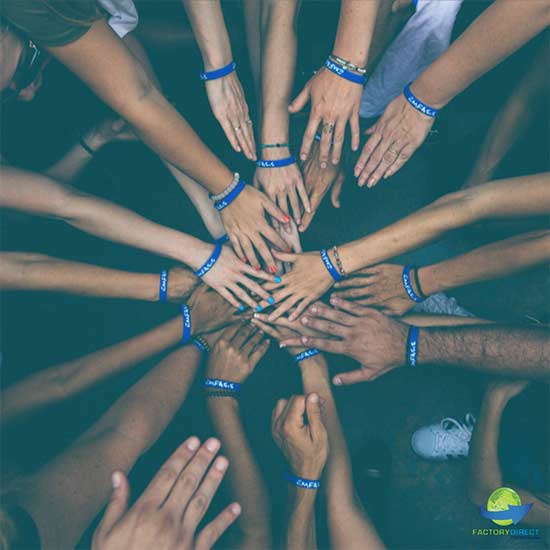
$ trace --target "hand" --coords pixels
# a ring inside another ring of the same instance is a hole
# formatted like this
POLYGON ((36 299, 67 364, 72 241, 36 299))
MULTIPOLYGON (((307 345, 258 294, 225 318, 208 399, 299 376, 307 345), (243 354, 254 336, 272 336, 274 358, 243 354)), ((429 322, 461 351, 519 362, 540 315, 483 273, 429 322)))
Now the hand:
POLYGON ((429 133, 434 123, 434 118, 425 115, 412 107, 402 94, 388 104, 382 116, 366 133, 370 136, 363 149, 355 167, 354 175, 359 178, 359 187, 366 185, 370 188, 377 184, 382 177, 386 179, 394 175, 407 161, 424 141, 429 133))
POLYGON ((263 287, 250 277, 253 277, 267 281, 274 282, 274 277, 263 272, 255 270, 238 259, 234 252, 227 246, 223 246, 221 254, 215 265, 203 278, 204 282, 215 290, 233 306, 238 309, 243 303, 254 309, 257 305, 255 301, 242 287, 262 298, 267 301, 270 295, 263 287))
POLYGON ((153 548, 160 550, 184 549, 209 550, 219 538, 241 513, 240 504, 232 503, 196 535, 195 531, 206 512, 227 470, 228 461, 225 457, 219 456, 207 472, 208 468, 220 446, 219 440, 209 438, 199 450, 200 442, 197 437, 191 437, 179 447, 163 466, 133 506, 128 511, 128 502, 130 490, 126 476, 120 470, 113 473, 113 493, 100 523, 94 533, 92 544, 93 550, 146 550, 153 548))
POLYGON ((198 288, 193 291, 188 301, 188 305, 191 311, 193 335, 208 333, 216 331, 238 320, 235 310, 223 297, 205 284, 201 284, 198 288))
POLYGON ((235 201, 220 212, 224 226, 236 253, 243 262, 249 261, 256 271, 260 270, 260 266, 253 248, 255 248, 272 274, 276 272, 275 261, 264 238, 280 249, 285 250, 285 243, 269 223, 266 218, 266 213, 282 223, 288 223, 291 219, 285 214, 265 195, 260 191, 251 186, 246 186, 235 201))
POLYGON ((283 345, 294 346, 302 344, 307 347, 314 347, 327 352, 349 356, 361 363, 361 369, 337 375, 333 380, 334 385, 349 384, 373 380, 398 367, 403 366, 408 332, 408 326, 375 310, 342 300, 331 298, 331 304, 339 309, 318 305, 312 306, 302 318, 302 323, 307 327, 325 334, 323 338, 304 336, 283 341, 283 345), (338 340, 328 338, 336 336, 338 340))
POLYGON ((200 284, 200 279, 193 274, 193 272, 187 269, 179 267, 170 268, 168 275, 167 300, 172 303, 184 303, 193 290, 200 284))
POLYGON ((299 158, 304 160, 308 157, 313 140, 320 124, 334 124, 334 131, 329 133, 322 131, 320 146, 320 161, 322 169, 326 167, 331 147, 331 140, 333 141, 332 152, 332 164, 339 164, 347 124, 350 124, 352 150, 356 151, 359 146, 359 110, 363 90, 362 86, 342 78, 323 67, 307 82, 304 88, 289 106, 290 113, 296 113, 302 110, 310 99, 312 104, 309 121, 305 131, 299 158))
MULTIPOLYGON (((286 250, 290 252, 301 253, 302 249, 299 232, 295 222, 291 219, 290 223, 286 225, 281 224, 273 219, 272 221, 273 227, 284 241, 287 246, 286 250)), ((293 265, 275 259, 276 271, 277 274, 282 274, 291 271, 293 265)))
POLYGON ((206 91, 210 105, 214 115, 220 124, 233 149, 238 152, 242 150, 247 158, 251 161, 256 161, 256 148, 252 124, 249 116, 249 112, 242 86, 235 71, 225 77, 205 82, 206 91))
POLYGON ((138 140, 138 138, 128 123, 122 119, 106 119, 88 131, 84 137, 84 140, 89 147, 96 151, 108 143, 115 141, 131 141, 138 140))
MULTIPOLYGON (((296 163, 287 166, 275 168, 257 168, 254 177, 254 183, 255 187, 263 189, 266 194, 280 209, 286 216, 290 214, 289 203, 292 210, 292 216, 296 224, 300 224, 301 216, 303 209, 307 212, 310 210, 310 204, 301 173, 296 163)), ((286 148, 282 148, 275 152, 265 149, 264 152, 264 159, 271 160, 290 157, 290 150, 286 148)))
POLYGON ((370 307, 375 307, 386 314, 401 316, 416 305, 408 296, 403 286, 402 279, 403 266, 392 264, 381 264, 376 266, 360 270, 354 273, 353 276, 342 281, 335 283, 334 287, 338 290, 331 295, 335 297, 346 300, 352 300, 357 304, 370 307))
POLYGON ((226 329, 209 354, 207 370, 207 376, 239 383, 243 383, 253 371, 256 365, 265 354, 269 347, 269 340, 264 337, 263 333, 250 325, 246 325, 241 322, 226 329))
MULTIPOLYGON (((269 322, 274 321, 292 308, 296 308, 289 316, 290 321, 297 319, 309 304, 319 299, 332 285, 334 281, 326 269, 320 257, 319 252, 311 252, 299 254, 289 254, 274 252, 277 259, 293 264, 293 269, 282 277, 281 283, 267 283, 264 288, 269 291, 275 291, 273 294, 274 302, 278 306, 269 316, 269 322)), ((263 300, 260 304, 261 310, 269 307, 271 303, 263 300)))
POLYGON ((309 227, 315 215, 317 210, 328 190, 332 187, 331 194, 331 202, 335 208, 340 208, 340 195, 345 176, 344 172, 340 164, 336 165, 330 164, 323 169, 320 164, 320 145, 315 141, 312 146, 311 153, 302 164, 302 171, 304 176, 306 189, 310 197, 311 211, 304 214, 299 230, 303 232, 309 227))
POLYGON ((488 384, 487 393, 489 398, 501 400, 505 405, 509 400, 518 395, 530 384, 530 380, 507 379, 503 378, 501 379, 495 379, 488 384))
POLYGON ((278 401, 272 415, 272 434, 275 441, 288 461, 293 474, 303 478, 316 480, 320 477, 328 456, 329 446, 327 433, 322 419, 319 396, 314 392, 306 396, 292 396, 289 401, 282 399, 278 401), (304 413, 307 418, 307 424, 304 423, 304 413))

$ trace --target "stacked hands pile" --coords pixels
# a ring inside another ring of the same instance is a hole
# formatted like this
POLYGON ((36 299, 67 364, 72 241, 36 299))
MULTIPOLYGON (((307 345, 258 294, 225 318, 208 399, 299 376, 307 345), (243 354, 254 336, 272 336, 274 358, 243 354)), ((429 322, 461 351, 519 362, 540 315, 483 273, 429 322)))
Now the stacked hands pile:
MULTIPOLYGON (((82 0, 74 13, 63 12, 71 2, 55 0, 5 0, 1 6, 2 101, 33 99, 50 58, 55 58, 88 85, 118 116, 84 133, 61 160, 39 173, 1 164, 0 207, 58 220, 92 235, 166 257, 175 267, 156 273, 135 273, 23 252, 1 252, 0 283, 3 290, 38 290, 179 304, 180 315, 159 327, 85 357, 36 372, 3 390, 3 424, 63 401, 170 347, 177 347, 114 402, 101 418, 45 467, 25 476, 6 516, 26 513, 44 547, 74 547, 109 495, 105 480, 112 473, 112 496, 93 539, 93 548, 211 548, 238 516, 243 548, 271 548, 269 492, 247 442, 239 411, 241 389, 274 340, 291 355, 302 375, 303 394, 279 400, 272 413, 272 437, 287 460, 290 503, 285 548, 316 547, 314 501, 318 488, 326 482, 328 529, 334 548, 377 548, 383 545, 356 496, 348 453, 331 387, 373 380, 397 368, 434 362, 523 378, 547 377, 548 341, 543 327, 502 327, 480 319, 410 315, 410 310, 434 294, 479 281, 492 279, 548 262, 549 231, 529 231, 428 266, 385 263, 463 226, 492 219, 549 215, 550 191, 547 173, 489 182, 493 171, 524 127, 514 97, 506 103, 465 186, 388 226, 355 241, 304 253, 300 241, 328 192, 336 209, 346 177, 367 190, 396 174, 424 143, 441 109, 483 75, 547 27, 550 15, 546 2, 495 1, 450 45, 450 35, 460 1, 452 15, 446 39, 438 24, 403 46, 418 21, 434 21, 445 3, 404 0, 390 2, 342 0, 335 41, 329 54, 293 101, 290 97, 296 71, 298 2, 245 2, 247 41, 260 115, 255 128, 237 70, 219 1, 182 0, 205 65, 200 76, 213 113, 233 149, 256 165, 250 185, 218 159, 166 98, 146 52, 134 33, 138 13, 131 0, 82 0), (106 143, 139 139, 157 153, 198 211, 211 236, 211 243, 149 220, 124 207, 69 186, 106 143), (163 432, 185 398, 203 360, 206 364, 203 389, 211 419, 221 439, 189 437, 160 469, 144 492, 130 507, 127 473, 163 432), (369 129, 354 168, 346 175, 342 160, 347 134, 352 152, 361 148, 360 113, 371 78, 390 83, 396 90, 382 92, 386 104, 369 129), (225 474, 237 499, 202 528, 198 529, 225 474), (415 61, 412 67, 381 54, 394 46, 421 52, 425 41, 437 54, 415 61), (299 151, 290 150, 290 120, 309 104, 310 112, 299 151), (354 358, 359 368, 331 377, 323 352, 354 358), (135 21, 122 28, 115 21, 133 14, 135 21), (49 37, 44 20, 59 34, 49 37), (216 456, 222 446, 227 456, 216 456)), ((516 90, 526 105, 540 92, 535 63, 516 90)), ((510 399, 526 386, 496 391, 510 399)))

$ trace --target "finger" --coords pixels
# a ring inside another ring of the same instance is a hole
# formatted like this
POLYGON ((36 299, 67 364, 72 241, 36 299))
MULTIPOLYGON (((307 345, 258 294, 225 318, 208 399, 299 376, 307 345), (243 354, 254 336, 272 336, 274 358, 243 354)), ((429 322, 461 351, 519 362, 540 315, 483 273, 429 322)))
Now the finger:
POLYGON ((254 249, 250 240, 248 237, 240 239, 241 244, 246 257, 248 261, 252 267, 255 271, 260 271, 260 265, 256 256, 254 249))
MULTIPOLYGON (((266 334, 278 341, 281 339, 281 335, 278 330, 274 327, 264 322, 257 318, 252 318, 251 321, 252 324, 257 327, 266 334)), ((254 315, 259 315, 258 313, 254 315)))
POLYGON ((408 145, 402 149, 398 157, 391 167, 390 166, 384 175, 385 180, 386 179, 394 175, 411 157, 415 151, 416 147, 412 145, 408 145))
POLYGON ((329 336, 333 336, 335 335, 342 338, 348 338, 350 331, 350 327, 341 325, 335 322, 304 315, 301 319, 302 324, 307 327, 315 330, 329 336))
POLYGON ((310 298, 305 298, 295 304, 295 308, 293 312, 289 315, 289 321, 294 321, 300 317, 307 307, 311 302, 310 298))
POLYGON ((284 193, 280 193, 277 197, 276 200, 276 204, 283 213, 287 215, 290 215, 287 199, 286 195, 284 193))
POLYGON ((312 143, 313 143, 317 130, 321 121, 321 117, 318 115, 314 109, 312 109, 308 123, 305 130, 301 147, 300 153, 300 157, 302 161, 306 160, 310 153, 312 143))
POLYGON ((257 303, 250 295, 237 285, 236 284, 228 287, 231 292, 240 300, 240 302, 245 304, 253 310, 256 308, 257 303))
POLYGON ((357 369, 359 370, 350 371, 345 373, 341 373, 337 375, 333 378, 333 383, 336 385, 349 385, 357 383, 362 382, 370 381, 373 377, 374 373, 369 371, 365 369, 357 369))
POLYGON ((288 245, 277 232, 273 228, 266 224, 266 225, 260 228, 260 232, 276 247, 283 251, 289 251, 288 245))
POLYGON ((333 293, 332 295, 336 298, 351 300, 359 298, 363 298, 369 296, 371 296, 372 292, 371 287, 366 285, 362 287, 351 288, 346 290, 333 293))
POLYGON ((297 192, 295 186, 289 190, 288 197, 292 210, 293 214, 293 218, 296 224, 300 224, 301 212, 299 204, 297 192))
POLYGON ((347 120, 341 118, 337 120, 333 138, 332 157, 332 165, 338 165, 340 161, 342 148, 344 142, 346 126, 347 120))
MULTIPOLYGON (((243 265, 241 268, 241 272, 252 277, 266 281, 272 284, 279 278, 271 274, 269 274, 262 270, 257 270, 247 265, 243 265)), ((240 282, 245 286, 248 286, 247 282, 244 280, 240 282)), ((247 279, 247 281, 251 279, 247 279)))
POLYGON ((242 119, 239 123, 241 130, 237 133, 237 137, 239 145, 244 153, 248 160, 253 161, 255 155, 251 147, 251 146, 246 137, 246 133, 248 130, 249 125, 242 119))
POLYGON ((253 280, 247 277, 246 277, 241 281, 238 282, 245 287, 251 292, 255 294, 261 298, 269 302, 271 297, 271 295, 260 285, 253 280))
POLYGON ((348 300, 344 300, 337 297, 331 296, 330 301, 331 305, 358 317, 365 317, 374 310, 365 308, 355 303, 348 300))
POLYGON ((372 276, 376 273, 372 272, 365 271, 362 276, 351 277, 347 278, 335 283, 333 287, 340 289, 340 288, 361 287, 365 287, 370 285, 375 282, 372 276))
POLYGON ((351 133, 351 147, 353 151, 357 151, 359 147, 360 143, 360 131, 359 116, 359 112, 356 112, 351 115, 349 121, 351 133))
POLYGON ((299 254, 286 253, 275 250, 274 249, 273 254, 274 256, 281 261, 290 263, 294 263, 298 258, 299 254))
POLYGON ((320 350, 335 354, 346 354, 346 350, 349 344, 341 340, 322 338, 307 336, 300 336, 302 337, 285 339, 281 343, 281 347, 293 347, 306 346, 309 348, 316 348, 320 350))
POLYGON ((273 410, 272 415, 272 433, 274 434, 278 429, 278 422, 281 417, 282 413, 285 409, 287 404, 287 399, 279 399, 276 404, 273 410))
POLYGON ((234 335, 231 341, 233 345, 239 349, 243 349, 245 344, 252 335, 257 329, 248 324, 241 323, 239 328, 234 335))
POLYGON ((182 516, 190 500, 194 494, 221 445, 219 440, 215 438, 209 438, 200 448, 181 472, 173 488, 164 505, 174 510, 177 515, 182 516))
POLYGON ((254 368, 256 365, 266 353, 270 346, 270 340, 265 339, 257 346, 249 357, 249 361, 254 368))
POLYGON ((331 190, 331 202, 335 208, 340 208, 340 198, 342 186, 344 181, 344 176, 342 172, 337 178, 331 190))
POLYGON ((310 96, 310 84, 309 81, 298 95, 290 104, 288 108, 291 113, 296 113, 302 110, 305 106, 309 100, 310 96))
POLYGON ((251 324, 248 326, 251 331, 251 336, 242 348, 243 353, 247 358, 252 354, 255 348, 259 345, 262 340, 265 340, 265 336, 258 328, 251 324))
POLYGON ((240 505, 236 502, 231 504, 224 510, 213 520, 204 527, 196 539, 194 548, 197 550, 210 550, 221 536, 228 528, 239 516, 242 510, 240 505))
POLYGON ((229 234, 229 238, 233 249, 238 258, 245 264, 247 263, 247 259, 245 254, 244 253, 241 245, 239 240, 235 235, 231 234, 229 234))
POLYGON ((300 428, 304 426, 304 414, 306 410, 305 405, 305 398, 302 394, 297 396, 293 396, 289 401, 286 411, 284 422, 285 426, 288 422, 293 428, 300 428))
POLYGON ((182 444, 176 450, 160 469, 135 504, 140 505, 147 503, 160 507, 172 490, 177 479, 181 472, 188 464, 198 451, 200 444, 198 437, 191 437, 182 444))
POLYGON ((265 266, 270 273, 275 274, 276 272, 275 260, 268 247, 263 239, 261 235, 255 235, 251 238, 256 249, 262 258, 265 266))
POLYGON ((309 426, 314 439, 319 439, 326 436, 326 430, 322 419, 319 395, 316 393, 310 393, 306 399, 306 412, 309 426))
POLYGON ((231 304, 234 308, 239 309, 240 303, 227 288, 223 287, 218 290, 218 292, 225 300, 231 304))
POLYGON ((326 168, 331 147, 331 142, 333 138, 334 134, 334 130, 335 124, 333 121, 327 121, 323 120, 321 135, 319 155, 319 163, 322 169, 326 168), (332 131, 329 132, 325 131, 325 125, 329 124, 332 126, 332 131))
POLYGON ((381 133, 374 133, 368 140, 365 144, 361 153, 356 163, 354 170, 354 176, 359 177, 362 173, 364 169, 366 164, 382 139, 381 133))
POLYGON ((304 211, 307 213, 311 212, 311 205, 310 201, 302 176, 300 175, 296 182, 296 189, 302 203, 304 211))
POLYGON ((112 475, 112 483, 113 491, 109 502, 107 506, 102 519, 98 527, 98 534, 108 534, 114 526, 123 516, 127 509, 128 501, 130 493, 129 483, 125 475, 122 471, 116 470, 112 475))
POLYGON ((223 117, 218 120, 225 134, 233 149, 238 152, 241 152, 241 150, 233 124, 227 119, 227 118, 223 117))
POLYGON ((388 135, 383 138, 373 152, 370 158, 362 172, 358 182, 362 185, 366 183, 369 188, 373 187, 378 181, 374 176, 374 174, 379 165, 383 162, 384 157, 388 150, 392 147, 394 142, 392 136, 388 135))
POLYGON ((202 482, 193 495, 186 508, 183 516, 182 529, 184 533, 194 533, 200 521, 201 521, 209 507, 213 497, 217 491, 226 472, 229 464, 227 458, 220 456, 214 462, 208 471, 202 482))
POLYGON ((393 142, 384 153, 381 160, 379 164, 374 171, 369 181, 369 187, 371 187, 377 183, 384 175, 391 165, 393 165, 398 158, 401 151, 404 147, 403 143, 397 142, 393 142))
POLYGON ((357 317, 351 315, 333 308, 322 305, 315 304, 310 307, 306 313, 307 315, 321 319, 335 322, 343 326, 351 327, 357 324, 357 317))
POLYGON ((299 299, 300 298, 292 296, 287 298, 269 315, 269 321, 274 321, 287 312, 292 308, 299 299))
POLYGON ((273 217, 282 223, 287 224, 290 222, 290 217, 279 209, 274 202, 270 200, 266 195, 263 200, 263 204, 264 208, 269 214, 269 215, 273 217))

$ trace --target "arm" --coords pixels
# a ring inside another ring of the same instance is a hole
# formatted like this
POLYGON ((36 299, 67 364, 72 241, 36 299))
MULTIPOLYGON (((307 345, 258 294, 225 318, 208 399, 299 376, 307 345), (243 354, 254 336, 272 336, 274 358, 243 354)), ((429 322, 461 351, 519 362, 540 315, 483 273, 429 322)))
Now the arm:
POLYGON ((290 487, 288 494, 288 503, 287 507, 289 511, 287 523, 287 527, 285 548, 289 550, 309 550, 317 548, 315 513, 315 504, 316 492, 309 489, 305 489, 290 487))
MULTIPOLYGON (((497 0, 490 5, 449 48, 446 52, 433 62, 411 85, 412 93, 422 102, 435 109, 441 109, 473 82, 498 64, 547 27, 550 23, 550 8, 545 0, 534 0, 528 4, 517 0, 497 0)), ((425 139, 433 125, 434 119, 413 107, 402 94, 388 104, 383 115, 367 132, 371 136, 365 145, 355 167, 355 175, 359 177, 359 182, 362 186, 367 182, 370 188, 382 178, 389 178, 403 166, 425 139)))
MULTIPOLYGON (((35 253, 4 252, 0 254, 0 288, 8 290, 54 291, 80 295, 144 300, 153 302, 159 300, 159 274, 134 273, 82 263, 64 260, 35 253)), ((198 279, 188 270, 176 267, 168 271, 167 301, 181 302, 198 283, 198 279)))
MULTIPOLYGON (((238 399, 231 397, 215 397, 207 393, 208 410, 231 466, 228 476, 231 492, 244 509, 238 523, 242 537, 239 547, 252 549, 267 548, 271 546, 270 508, 267 487, 248 441, 241 419, 241 413, 238 399)), ((269 340, 263 340, 263 334, 252 327, 246 327, 238 324, 227 329, 214 347, 208 361, 207 372, 208 377, 240 383, 244 383, 268 348, 269 340)))
MULTIPOLYGON (((253 129, 249 116, 249 112, 242 86, 235 70, 228 75, 218 79, 205 82, 205 87, 213 113, 220 124, 233 148, 238 152, 243 151, 248 160, 255 161, 256 155, 253 129)), ((204 68, 206 72, 219 69, 229 64, 233 59, 230 41, 223 15, 221 4, 219 0, 211 0, 202 2, 193 0, 182 0, 203 58, 204 68)))

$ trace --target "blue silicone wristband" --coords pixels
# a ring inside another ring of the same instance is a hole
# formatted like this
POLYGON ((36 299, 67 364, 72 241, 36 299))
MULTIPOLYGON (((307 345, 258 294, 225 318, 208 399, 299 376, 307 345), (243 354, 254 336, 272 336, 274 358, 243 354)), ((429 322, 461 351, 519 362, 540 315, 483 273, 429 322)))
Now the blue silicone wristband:
POLYGON ((214 206, 217 211, 221 211, 232 203, 239 195, 243 190, 247 183, 241 180, 237 186, 224 198, 214 203, 214 206))
POLYGON ((293 156, 291 156, 286 158, 273 160, 258 160, 256 163, 257 167, 264 168, 275 168, 287 166, 296 163, 296 158, 293 156))
POLYGON ((321 353, 319 349, 315 348, 310 348, 296 355, 295 355, 294 359, 296 363, 299 363, 306 359, 313 357, 320 354, 321 353))
POLYGON ((218 259, 221 253, 222 249, 222 244, 217 242, 212 253, 208 260, 197 270, 193 273, 198 277, 201 278, 205 276, 214 266, 218 259))
POLYGON ((417 303, 420 303, 424 301, 424 298, 423 298, 415 292, 412 286, 411 281, 410 272, 413 266, 405 265, 403 269, 402 276, 402 283, 404 288, 408 295, 411 300, 417 303))
POLYGON ((403 93, 408 102, 417 110, 425 115, 430 117, 435 118, 439 112, 439 110, 431 107, 424 103, 414 95, 410 88, 412 82, 404 87, 403 93))
POLYGON ((234 382, 220 379, 210 378, 205 378, 204 385, 205 388, 210 388, 220 390, 237 392, 240 390, 241 384, 234 382))
POLYGON ((224 244, 229 241, 229 238, 227 234, 225 234, 220 237, 215 239, 214 242, 216 244, 224 244))
POLYGON ((191 317, 190 310, 187 304, 182 304, 181 309, 182 316, 183 320, 183 327, 181 343, 183 345, 187 344, 191 338, 191 317))
POLYGON ((284 476, 286 481, 295 485, 300 488, 307 489, 319 489, 321 484, 319 480, 312 480, 299 477, 292 474, 287 471, 284 476))
POLYGON ((159 278, 159 301, 165 303, 167 300, 168 278, 168 270, 161 270, 159 278))
POLYGON ((207 349, 199 339, 195 338, 192 341, 193 344, 203 353, 207 354, 209 350, 207 349))
POLYGON ((406 358, 408 366, 417 366, 418 350, 418 346, 419 328, 415 326, 410 326, 409 328, 407 342, 406 358))
POLYGON ((226 76, 235 71, 236 67, 236 63, 232 60, 228 65, 216 70, 206 72, 206 71, 200 73, 200 79, 204 81, 208 81, 218 79, 226 76))
POLYGON ((341 281, 342 277, 331 261, 326 249, 322 249, 320 252, 320 256, 322 260, 324 265, 329 273, 336 282, 341 281))
POLYGON ((364 86, 366 82, 366 76, 357 74, 350 71, 344 68, 331 60, 327 58, 325 62, 325 67, 332 72, 340 77, 357 84, 364 86))

